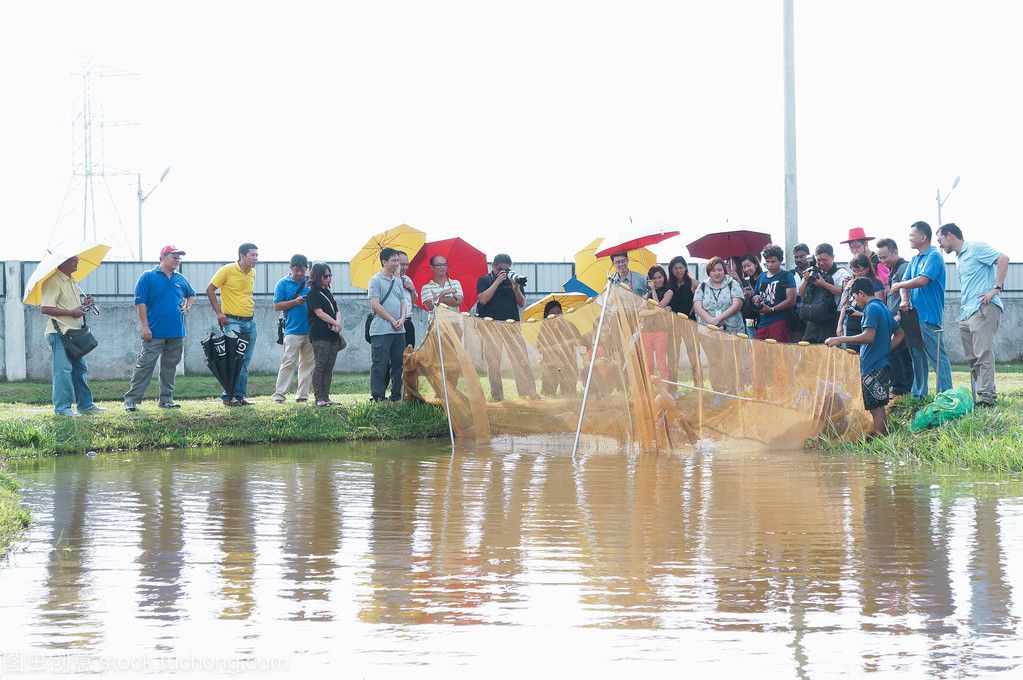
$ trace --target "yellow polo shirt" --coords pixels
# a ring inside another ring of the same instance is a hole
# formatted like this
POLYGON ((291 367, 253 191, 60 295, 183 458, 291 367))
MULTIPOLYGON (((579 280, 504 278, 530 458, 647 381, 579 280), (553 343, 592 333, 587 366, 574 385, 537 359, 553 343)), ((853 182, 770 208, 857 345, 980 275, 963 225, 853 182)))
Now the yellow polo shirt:
MULTIPOLYGON (((73 279, 58 270, 42 284, 41 306, 50 307, 56 307, 70 310, 81 306, 80 289, 73 279)), ((44 336, 57 332, 50 319, 56 320, 62 334, 71 329, 77 329, 83 327, 83 319, 69 316, 49 316, 44 328, 44 336)))
POLYGON ((211 279, 211 284, 220 291, 221 301, 221 308, 224 314, 236 316, 252 316, 254 311, 253 290, 256 274, 255 267, 247 273, 243 272, 240 266, 236 262, 222 266, 211 279))

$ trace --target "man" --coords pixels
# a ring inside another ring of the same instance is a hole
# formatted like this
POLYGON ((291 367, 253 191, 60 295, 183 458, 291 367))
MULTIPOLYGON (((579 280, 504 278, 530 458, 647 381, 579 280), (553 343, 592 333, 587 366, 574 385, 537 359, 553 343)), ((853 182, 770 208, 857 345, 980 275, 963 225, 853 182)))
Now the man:
POLYGON ((798 294, 801 298, 801 316, 807 323, 802 340, 813 344, 819 344, 832 335, 838 316, 837 307, 840 302, 843 288, 850 275, 846 269, 835 265, 833 247, 827 243, 821 243, 815 248, 816 260, 816 267, 807 270, 798 290, 798 294))
POLYGON ((185 252, 171 245, 161 248, 158 266, 143 273, 138 279, 135 289, 135 303, 141 331, 142 348, 131 375, 129 388, 124 396, 124 410, 130 412, 136 411, 152 378, 156 361, 160 361, 160 390, 158 406, 165 408, 179 408, 173 400, 176 367, 181 360, 185 333, 185 318, 195 301, 196 293, 183 275, 176 271, 185 252))
POLYGON ((244 243, 239 246, 237 262, 225 265, 216 272, 206 290, 207 295, 220 326, 225 334, 244 335, 248 341, 245 351, 240 375, 234 387, 234 395, 222 394, 222 400, 225 406, 235 407, 253 405, 246 399, 248 375, 248 368, 255 346, 257 330, 253 315, 254 311, 253 288, 256 277, 255 267, 258 261, 258 247, 252 243, 244 243), (223 306, 218 301, 216 292, 219 289, 223 306))
MULTIPOLYGON (((911 393, 913 378, 913 365, 908 343, 903 342, 893 348, 889 358, 892 380, 892 395, 896 397, 911 393)), ((903 281, 908 270, 909 263, 900 256, 897 245, 893 239, 883 238, 877 242, 877 252, 879 257, 889 270, 889 282, 893 284, 903 281)), ((901 321, 900 316, 900 296, 898 291, 887 295, 887 306, 897 321, 901 321)))
POLYGON ((404 322, 407 312, 400 272, 400 258, 397 249, 383 248, 380 254, 381 270, 369 280, 368 295, 374 316, 370 323, 371 357, 371 398, 375 403, 384 401, 389 377, 391 388, 390 400, 395 403, 401 400, 402 377, 402 357, 406 342, 404 322))
MULTIPOLYGON (((809 247, 805 244, 800 243, 793 247, 793 258, 796 266, 788 271, 793 275, 798 290, 801 286, 803 276, 812 263, 809 247)), ((796 303, 789 311, 788 318, 791 342, 798 342, 802 340, 806 329, 806 321, 800 318, 798 314, 798 308, 801 298, 797 292, 796 303)))
POLYGON ((615 272, 612 278, 613 282, 623 284, 638 296, 643 297, 647 294, 648 290, 646 275, 633 272, 629 269, 629 258, 627 253, 620 253, 611 255, 611 261, 614 268, 615 272))
POLYGON ((406 344, 415 347, 416 339, 416 334, 414 325, 412 321, 413 304, 418 300, 418 297, 412 279, 406 275, 410 265, 409 259, 406 253, 398 251, 400 266, 400 270, 401 280, 403 288, 402 293, 405 298, 406 308, 406 317, 404 321, 404 328, 406 336, 406 344))
POLYGON ((912 393, 916 398, 925 398, 928 392, 928 377, 929 367, 934 367, 937 373, 937 391, 941 392, 952 388, 950 361, 939 338, 943 319, 945 284, 945 264, 940 251, 931 245, 931 226, 925 222, 920 221, 911 225, 909 239, 911 247, 917 251, 910 262, 904 279, 891 287, 891 293, 899 293, 901 297, 900 307, 901 313, 915 307, 919 319, 923 347, 910 347, 914 374, 912 393))
POLYGON ((768 244, 763 250, 762 255, 767 271, 761 273, 756 282, 753 303, 758 307, 760 314, 755 335, 755 339, 773 339, 779 342, 789 342, 788 315, 786 311, 795 305, 796 295, 796 285, 792 273, 782 270, 784 253, 780 245, 768 244))
MULTIPOLYGON (((489 328, 484 324, 487 333, 484 337, 485 351, 491 395, 494 401, 504 400, 504 394, 501 367, 503 354, 507 351, 519 396, 538 400, 534 379, 530 372, 525 344, 517 327, 509 329, 502 327, 489 328)), ((477 309, 479 317, 490 318, 496 321, 519 320, 519 311, 526 303, 521 283, 508 275, 512 264, 510 256, 502 253, 495 256, 491 272, 479 279, 477 283, 478 303, 477 309)))
POLYGON ((448 278, 448 265, 447 258, 443 255, 438 254, 431 257, 429 264, 433 273, 433 279, 424 285, 421 292, 424 307, 429 311, 433 310, 435 303, 442 303, 458 309, 464 300, 464 294, 460 281, 448 278))
POLYGON ((56 415, 71 417, 104 411, 104 407, 95 405, 87 377, 88 368, 84 356, 73 361, 67 356, 62 335, 69 330, 82 328, 85 323, 83 319, 85 312, 95 305, 94 297, 83 294, 71 276, 78 269, 79 259, 75 255, 63 262, 52 275, 43 282, 41 296, 41 312, 49 318, 44 330, 44 334, 51 348, 52 360, 52 401, 56 415), (72 399, 77 406, 77 412, 72 409, 72 399))
POLYGON ((295 254, 290 259, 290 274, 279 280, 275 287, 274 300, 274 309, 283 315, 284 351, 275 386, 275 391, 272 398, 274 403, 283 404, 293 376, 297 368, 296 402, 308 402, 308 394, 314 363, 314 352, 309 337, 308 311, 306 301, 309 290, 306 274, 309 264, 305 255, 295 254))
POLYGON ((1004 307, 1000 295, 1008 269, 1009 257, 982 242, 965 242, 960 228, 953 223, 940 226, 937 233, 938 243, 946 253, 955 253, 958 261, 958 270, 961 287, 961 303, 959 328, 965 354, 970 367, 973 394, 976 406, 994 407, 996 399, 994 339, 1004 307))
POLYGON ((863 400, 865 408, 871 415, 873 423, 873 436, 882 436, 888 434, 885 407, 889 403, 891 378, 888 358, 892 348, 901 344, 904 334, 899 324, 884 303, 874 296, 873 285, 867 277, 860 277, 852 282, 851 294, 856 305, 865 311, 861 331, 859 335, 830 337, 824 343, 832 347, 840 346, 844 343, 864 345, 860 355, 860 365, 863 400))
POLYGON ((848 245, 853 258, 861 254, 867 257, 874 266, 881 281, 887 285, 889 276, 889 270, 880 259, 879 255, 871 251, 869 245, 869 241, 874 240, 875 237, 867 236, 865 230, 861 227, 849 229, 849 238, 841 242, 848 245))

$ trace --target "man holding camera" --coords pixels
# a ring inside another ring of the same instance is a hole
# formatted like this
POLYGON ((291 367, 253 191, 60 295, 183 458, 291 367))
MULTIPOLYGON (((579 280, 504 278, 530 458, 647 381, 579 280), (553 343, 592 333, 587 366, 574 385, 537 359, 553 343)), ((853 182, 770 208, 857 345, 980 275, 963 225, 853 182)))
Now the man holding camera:
MULTIPOLYGON (((911 392, 913 380, 913 364, 908 344, 904 342, 892 348, 889 358, 892 380, 892 395, 897 397, 911 392)), ((909 263, 900 256, 897 244, 892 238, 881 238, 877 244, 877 253, 879 257, 889 270, 889 284, 893 285, 905 279, 909 263)), ((896 291, 890 292, 887 298, 887 305, 896 320, 900 321, 901 295, 896 291)))
POLYGON ((185 333, 185 318, 195 301, 196 293, 184 276, 177 271, 185 252, 171 245, 161 248, 159 266, 140 275, 135 288, 135 304, 141 331, 142 348, 132 371, 129 388, 124 396, 124 410, 131 412, 136 411, 152 378, 156 362, 160 361, 159 383, 160 387, 158 406, 164 408, 179 408, 172 398, 177 366, 182 356, 185 333))
MULTIPOLYGON (((491 331, 484 337, 486 358, 492 398, 496 401, 503 401, 504 393, 501 372, 501 365, 504 352, 508 352, 519 396, 538 400, 533 377, 529 374, 526 346, 518 328, 485 324, 481 327, 491 331)), ((496 321, 519 320, 519 310, 526 305, 523 290, 527 280, 511 271, 512 260, 508 254, 495 255, 492 271, 478 280, 477 285, 478 300, 477 309, 478 316, 496 321)))
POLYGON ((835 264, 833 247, 827 243, 822 243, 815 248, 816 260, 805 271, 798 290, 800 301, 798 309, 799 317, 807 323, 802 340, 812 344, 822 344, 827 338, 832 336, 838 317, 837 308, 841 298, 843 287, 850 275, 847 270, 835 264))
POLYGON ((63 335, 69 330, 83 328, 85 311, 95 310, 95 299, 88 295, 84 295, 71 276, 78 268, 79 256, 72 256, 59 265, 56 271, 42 283, 41 313, 49 317, 44 333, 52 352, 52 401, 56 415, 72 417, 106 410, 94 404, 92 393, 87 380, 87 366, 84 356, 73 360, 68 357, 64 346, 63 335), (78 408, 77 412, 72 409, 72 399, 78 408))

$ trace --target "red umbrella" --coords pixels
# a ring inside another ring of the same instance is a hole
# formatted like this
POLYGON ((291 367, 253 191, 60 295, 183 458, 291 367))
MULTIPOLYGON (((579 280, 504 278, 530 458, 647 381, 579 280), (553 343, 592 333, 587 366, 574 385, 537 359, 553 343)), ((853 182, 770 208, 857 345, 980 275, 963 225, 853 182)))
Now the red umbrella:
MULTIPOLYGON (((422 286, 433 279, 433 271, 429 265, 430 259, 436 255, 443 255, 448 263, 448 277, 461 283, 464 295, 461 311, 468 311, 477 301, 476 285, 478 280, 488 272, 486 255, 459 237, 448 239, 426 243, 410 262, 407 274, 412 280, 417 290, 421 292, 422 286)), ((420 299, 417 304, 425 309, 420 299)))
POLYGON ((663 231, 639 235, 631 234, 605 240, 600 251, 596 252, 593 256, 599 259, 610 255, 632 251, 658 243, 678 235, 680 231, 663 231))
POLYGON ((687 249, 692 257, 704 259, 709 259, 715 256, 726 259, 732 257, 740 257, 748 253, 758 253, 771 242, 771 236, 766 233, 746 230, 735 230, 737 231, 720 232, 708 234, 688 244, 687 249))

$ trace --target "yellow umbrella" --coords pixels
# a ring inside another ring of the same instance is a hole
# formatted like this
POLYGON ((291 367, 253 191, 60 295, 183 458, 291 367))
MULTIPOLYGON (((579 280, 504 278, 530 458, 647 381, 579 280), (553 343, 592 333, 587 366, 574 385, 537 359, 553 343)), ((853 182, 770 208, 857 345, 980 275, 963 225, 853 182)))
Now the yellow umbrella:
POLYGON ((550 301, 557 300, 561 305, 564 312, 573 309, 585 303, 589 299, 588 296, 582 293, 554 293, 546 296, 527 306, 521 313, 520 318, 523 322, 530 319, 540 319, 544 318, 543 313, 545 307, 550 301))
POLYGON ((43 283, 47 280, 57 271, 57 267, 70 258, 77 255, 79 259, 78 269, 72 274, 72 279, 77 282, 81 282, 85 277, 99 267, 111 247, 103 244, 87 243, 81 243, 57 248, 42 260, 26 283, 26 293, 23 299, 24 304, 41 305, 43 283))
MULTIPOLYGON (((575 255, 575 275, 578 280, 592 289, 599 292, 603 290, 607 281, 607 276, 613 269, 610 257, 596 258, 594 254, 600 249, 603 238, 596 238, 575 255)), ((652 266, 656 265, 656 257, 653 252, 644 247, 628 252, 629 258, 629 269, 645 277, 652 266)))
POLYGON ((404 224, 402 224, 371 237, 355 256, 350 260, 350 276, 352 285, 367 289, 370 278, 380 270, 381 266, 379 255, 384 248, 391 248, 404 252, 411 260, 423 246, 426 240, 426 233, 404 224))

